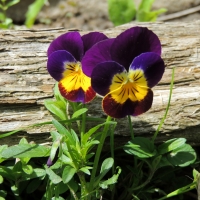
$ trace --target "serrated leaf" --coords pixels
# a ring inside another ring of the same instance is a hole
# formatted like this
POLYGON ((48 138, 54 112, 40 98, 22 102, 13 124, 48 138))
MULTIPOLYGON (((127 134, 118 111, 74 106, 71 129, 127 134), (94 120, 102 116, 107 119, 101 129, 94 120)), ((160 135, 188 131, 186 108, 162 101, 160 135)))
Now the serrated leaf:
POLYGON ((105 176, 112 167, 114 163, 114 159, 112 158, 106 158, 103 162, 101 166, 101 168, 99 176, 97 176, 97 178, 95 180, 94 186, 96 187, 104 176, 105 176))
POLYGON ((172 139, 171 139, 158 146, 157 150, 158 152, 158 154, 163 154, 173 151, 171 150, 175 150, 185 144, 186 140, 185 138, 174 138, 172 139))
POLYGON ((66 166, 63 171, 62 178, 64 184, 65 182, 65 184, 69 182, 73 177, 76 172, 76 169, 70 166, 66 166))
POLYGON ((50 150, 50 148, 45 146, 34 144, 22 144, 18 145, 9 147, 2 152, 2 156, 5 158, 29 158, 44 157, 49 156, 50 150))
POLYGON ((153 141, 150 140, 146 138, 140 137, 136 137, 131 141, 129 141, 125 146, 124 144, 124 148, 123 148, 126 153, 137 156, 139 158, 149 158, 154 156, 155 154, 156 156, 156 150, 153 141))
POLYGON ((133 0, 108 0, 108 8, 109 16, 110 20, 114 23, 115 26, 130 22, 132 20, 133 20, 136 14, 136 10, 135 5, 133 0))
POLYGON ((56 174, 55 173, 54 171, 49 168, 48 169, 47 167, 46 172, 49 176, 49 178, 52 182, 53 184, 57 184, 61 182, 62 180, 62 178, 56 174))
POLYGON ((72 117, 73 118, 71 119, 76 118, 83 114, 87 112, 89 110, 86 108, 82 108, 73 113, 72 117))
POLYGON ((118 167, 118 171, 116 175, 115 173, 112 177, 105 181, 100 182, 99 185, 102 189, 107 189, 109 185, 115 184, 116 183, 121 172, 121 168, 118 167))

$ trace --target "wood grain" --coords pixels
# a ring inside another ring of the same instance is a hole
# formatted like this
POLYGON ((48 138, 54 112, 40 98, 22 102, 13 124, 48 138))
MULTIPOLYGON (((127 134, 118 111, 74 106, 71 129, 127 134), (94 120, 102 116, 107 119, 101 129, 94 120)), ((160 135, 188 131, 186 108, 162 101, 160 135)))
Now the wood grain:
MULTIPOLYGON (((174 137, 185 137, 193 145, 200 145, 200 21, 192 23, 179 23, 175 22, 165 23, 160 22, 154 23, 131 23, 111 29, 101 31, 109 37, 114 37, 123 31, 134 26, 144 26, 154 31, 160 39, 162 44, 162 57, 165 61, 166 67, 165 73, 161 82, 157 86, 153 88, 154 94, 154 100, 152 108, 146 113, 138 117, 132 118, 135 134, 150 137, 157 128, 160 121, 163 117, 168 100, 172 69, 175 68, 175 83, 169 112, 166 120, 159 134, 158 141, 162 141, 174 137)), ((46 71, 46 52, 49 45, 52 40, 59 35, 68 31, 74 31, 60 28, 56 29, 30 30, 1 30, 0 33, 0 134, 37 123, 51 120, 52 117, 43 105, 45 99, 53 98, 53 94, 52 90, 55 82, 46 71)), ((0 139, 0 144, 16 144, 23 135, 30 141, 41 143, 48 141, 49 131, 54 128, 49 125, 24 131, 6 138, 0 139)), ((130 135, 126 118, 122 120, 118 120, 118 125, 115 132, 116 136, 116 145, 120 145, 128 140, 130 135)), ((90 110, 90 115, 95 116, 106 117, 101 108, 101 100, 98 96, 95 101, 89 104, 90 110)), ((79 31, 84 35, 86 32, 79 31)))

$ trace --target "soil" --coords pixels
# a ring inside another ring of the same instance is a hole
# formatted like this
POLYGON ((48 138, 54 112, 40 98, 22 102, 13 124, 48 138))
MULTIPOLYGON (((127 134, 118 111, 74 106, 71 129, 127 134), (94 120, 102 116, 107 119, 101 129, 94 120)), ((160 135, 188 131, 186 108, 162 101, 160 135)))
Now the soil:
MULTIPOLYGON (((38 15, 36 23, 33 27, 34 29, 43 28, 63 27, 68 29, 91 30, 101 30, 109 28, 114 27, 113 23, 109 20, 107 0, 53 0, 49 0, 47 4, 43 7, 42 11, 38 15)), ((181 11, 200 5, 200 0, 183 0, 179 1, 169 0, 155 0, 154 4, 152 9, 167 8, 165 15, 181 11)), ((21 2, 8 10, 8 15, 13 18, 14 22, 19 24, 23 24, 25 17, 25 12, 27 11, 28 5, 35 0, 21 0, 21 2)), ((200 19, 200 12, 195 12, 195 13, 178 18, 175 18, 169 21, 192 21, 200 19)), ((134 0, 135 3, 138 7, 140 0, 134 0)))

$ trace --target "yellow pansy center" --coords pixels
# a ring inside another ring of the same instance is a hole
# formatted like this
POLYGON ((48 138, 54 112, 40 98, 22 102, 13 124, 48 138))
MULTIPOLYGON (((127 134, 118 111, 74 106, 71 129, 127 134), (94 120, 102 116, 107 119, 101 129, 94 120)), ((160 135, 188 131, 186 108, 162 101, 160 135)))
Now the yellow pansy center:
POLYGON ((130 70, 128 74, 126 71, 125 71, 121 73, 114 75, 113 80, 112 78, 112 83, 109 89, 110 89, 110 93, 109 93, 116 102, 122 104, 129 99, 132 101, 140 101, 144 99, 148 92, 149 87, 148 89, 147 81, 142 70, 136 69, 138 70, 130 70))

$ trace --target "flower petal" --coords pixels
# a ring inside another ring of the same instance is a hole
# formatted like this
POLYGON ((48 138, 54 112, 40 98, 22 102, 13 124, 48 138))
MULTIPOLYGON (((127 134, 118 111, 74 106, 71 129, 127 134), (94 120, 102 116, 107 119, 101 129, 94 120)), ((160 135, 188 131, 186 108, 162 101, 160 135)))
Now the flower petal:
POLYGON ((108 95, 104 97, 102 104, 103 109, 106 114, 114 118, 122 118, 128 115, 137 116, 149 110, 151 107, 153 99, 153 93, 151 89, 148 89, 146 95, 142 100, 138 101, 134 101, 129 98, 126 101, 122 103, 121 102, 117 102, 114 95, 120 94, 117 92, 119 91, 114 91, 113 93, 109 93, 108 95))
POLYGON ((112 45, 111 50, 111 55, 112 59, 122 65, 128 70, 129 67, 135 57, 140 55, 141 53, 150 52, 154 52, 160 55, 161 53, 161 44, 159 39, 156 34, 146 28, 142 27, 133 27, 123 32, 119 35, 116 38, 112 45))
POLYGON ((53 41, 50 45, 47 52, 48 57, 54 52, 58 50, 65 50, 72 54, 77 61, 79 61, 82 59, 84 52, 83 42, 81 37, 79 33, 80 32, 69 32, 60 36, 53 41))
POLYGON ((82 67, 83 71, 87 76, 91 77, 92 72, 96 65, 102 62, 108 61, 111 60, 110 52, 110 48, 114 40, 115 39, 106 39, 108 40, 104 40, 96 44, 91 48, 87 51, 82 60, 82 67))
POLYGON ((84 48, 84 52, 85 52, 89 49, 95 44, 103 40, 108 39, 108 37, 102 33, 98 32, 90 32, 90 33, 83 35, 82 38, 84 48))
POLYGON ((55 80, 59 81, 61 80, 63 76, 63 72, 64 72, 66 68, 65 67, 66 63, 72 63, 76 62, 75 58, 68 52, 64 50, 60 50, 52 53, 49 57, 47 61, 47 69, 49 73, 55 80))
POLYGON ((148 84, 148 87, 152 88, 153 87, 160 81, 163 75, 165 69, 165 65, 163 60, 162 59, 158 54, 148 52, 150 53, 144 53, 134 59, 130 67, 130 72, 138 69, 143 71, 145 77, 148 84))
MULTIPOLYGON (((99 94, 103 96, 110 92, 110 86, 112 85, 113 77, 121 76, 121 73, 123 73, 125 69, 124 68, 124 67, 115 62, 111 61, 106 61, 108 62, 101 63, 96 66, 93 71, 91 76, 91 80, 92 88, 99 94)), ((121 87, 121 83, 117 83, 113 86, 116 88, 121 87)), ((117 81, 116 79, 115 81, 117 81)))
POLYGON ((91 101, 96 95, 96 94, 92 88, 91 85, 91 79, 84 74, 81 69, 80 64, 81 63, 72 63, 69 65, 67 65, 66 70, 63 75, 64 76, 59 82, 59 89, 61 94, 67 99, 74 102, 78 102, 87 103, 91 101))

